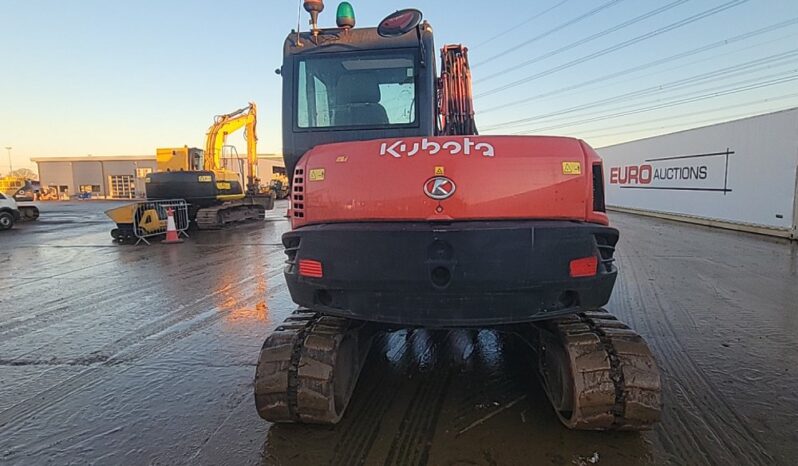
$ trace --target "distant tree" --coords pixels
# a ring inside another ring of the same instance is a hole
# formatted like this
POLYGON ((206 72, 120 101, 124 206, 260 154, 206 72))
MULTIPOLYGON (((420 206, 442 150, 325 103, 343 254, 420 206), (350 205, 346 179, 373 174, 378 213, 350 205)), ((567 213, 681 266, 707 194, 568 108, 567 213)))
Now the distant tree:
POLYGON ((19 168, 9 173, 10 177, 11 176, 19 177, 35 181, 39 179, 38 174, 34 171, 30 169, 26 168, 19 168))

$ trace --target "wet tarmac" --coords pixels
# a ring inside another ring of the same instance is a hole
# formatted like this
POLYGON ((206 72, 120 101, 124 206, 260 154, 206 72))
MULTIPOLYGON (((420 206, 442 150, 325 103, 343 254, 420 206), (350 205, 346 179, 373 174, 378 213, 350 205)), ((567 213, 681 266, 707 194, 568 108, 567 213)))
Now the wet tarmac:
POLYGON ((293 308, 281 274, 284 257, 278 239, 289 226, 278 206, 263 225, 249 224, 230 231, 200 232, 181 245, 119 246, 109 241, 110 224, 102 213, 112 202, 43 203, 41 220, 0 234, 0 464, 69 464, 464 465, 681 464, 796 464, 798 453, 798 251, 786 241, 622 214, 611 214, 622 235, 618 254, 621 276, 608 309, 641 333, 649 342, 662 370, 665 408, 661 425, 647 433, 590 433, 569 431, 559 425, 538 383, 530 354, 519 350, 512 339, 491 331, 400 331, 378 339, 344 420, 334 428, 268 424, 256 415, 252 394, 254 366, 262 340, 293 308))

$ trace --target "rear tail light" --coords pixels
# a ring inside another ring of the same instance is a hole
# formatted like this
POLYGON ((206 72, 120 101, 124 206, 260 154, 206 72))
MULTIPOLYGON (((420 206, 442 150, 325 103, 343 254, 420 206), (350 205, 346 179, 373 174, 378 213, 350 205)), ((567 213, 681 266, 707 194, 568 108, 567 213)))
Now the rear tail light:
POLYGON ((597 275, 598 258, 594 256, 576 259, 575 259, 570 262, 570 275, 572 278, 587 277, 591 277, 597 275))
POLYGON ((314 260, 304 259, 299 260, 299 274, 302 276, 314 278, 323 278, 323 270, 322 263, 318 261, 314 260))

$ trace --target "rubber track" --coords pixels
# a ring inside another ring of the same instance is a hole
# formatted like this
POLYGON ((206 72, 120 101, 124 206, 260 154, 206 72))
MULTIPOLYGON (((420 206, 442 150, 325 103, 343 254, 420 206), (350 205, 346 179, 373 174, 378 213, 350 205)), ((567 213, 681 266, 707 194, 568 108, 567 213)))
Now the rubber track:
POLYGON ((195 222, 200 230, 219 229, 230 223, 241 221, 258 219, 263 217, 265 213, 265 208, 258 205, 237 204, 223 205, 199 209, 201 210, 197 211, 195 222))
POLYGON ((287 422, 321 424, 334 424, 339 421, 345 410, 371 343, 373 333, 357 321, 323 315, 300 308, 287 318, 264 342, 256 369, 255 384, 255 400, 259 415, 270 422, 287 422), (336 364, 350 364, 352 381, 348 392, 339 397, 339 406, 335 402, 335 385, 336 364), (357 347, 353 360, 343 360, 338 357, 341 344, 346 337, 353 338, 357 347))
POLYGON ((570 428, 581 430, 648 430, 661 419, 661 383, 657 365, 646 343, 641 336, 603 309, 578 314, 554 321, 550 328, 559 338, 569 356, 574 384, 574 410, 570 413, 557 413, 563 423, 570 428))

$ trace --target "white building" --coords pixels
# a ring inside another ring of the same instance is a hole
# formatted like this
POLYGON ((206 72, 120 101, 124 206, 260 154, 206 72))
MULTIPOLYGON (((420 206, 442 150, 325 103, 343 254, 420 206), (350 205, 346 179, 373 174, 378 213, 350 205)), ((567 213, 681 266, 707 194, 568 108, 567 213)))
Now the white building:
MULTIPOLYGON (((62 198, 72 197, 82 192, 92 193, 92 197, 126 199, 145 198, 144 176, 156 170, 156 155, 145 156, 93 156, 71 157, 35 157, 30 159, 37 164, 41 186, 51 186, 56 188, 62 198)), ((285 169, 281 154, 258 154, 258 172, 261 179, 267 182, 273 173, 284 173, 285 169)))

